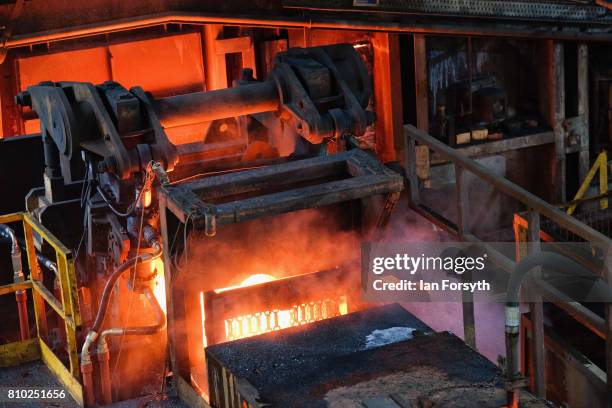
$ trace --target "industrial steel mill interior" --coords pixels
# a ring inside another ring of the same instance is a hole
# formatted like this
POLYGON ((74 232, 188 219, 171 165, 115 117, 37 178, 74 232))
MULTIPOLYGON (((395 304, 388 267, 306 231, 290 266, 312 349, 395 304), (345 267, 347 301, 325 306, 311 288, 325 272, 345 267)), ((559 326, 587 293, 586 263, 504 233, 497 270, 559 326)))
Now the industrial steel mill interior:
POLYGON ((336 0, 225 1, 0 0, 0 406, 14 407, 332 407, 400 408, 417 407, 612 407, 612 261, 607 148, 612 144, 612 2, 605 0, 468 0, 462 1, 336 0))

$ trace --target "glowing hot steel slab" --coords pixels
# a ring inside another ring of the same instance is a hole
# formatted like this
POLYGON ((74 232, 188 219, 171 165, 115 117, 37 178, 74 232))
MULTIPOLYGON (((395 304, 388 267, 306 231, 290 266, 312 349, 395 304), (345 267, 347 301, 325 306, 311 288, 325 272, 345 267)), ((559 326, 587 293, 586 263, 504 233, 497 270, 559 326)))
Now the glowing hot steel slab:
POLYGON ((219 289, 204 293, 204 321, 206 340, 209 345, 231 340, 239 339, 269 332, 302 325, 346 314, 359 309, 360 305, 356 280, 351 280, 346 270, 339 268, 275 280, 258 284, 219 289))
POLYGON ((349 306, 345 295, 337 299, 328 299, 313 301, 292 306, 290 309, 282 310, 268 310, 251 314, 225 319, 225 331, 227 340, 234 340, 270 332, 276 330, 280 330, 314 322, 345 314, 346 314, 349 306))

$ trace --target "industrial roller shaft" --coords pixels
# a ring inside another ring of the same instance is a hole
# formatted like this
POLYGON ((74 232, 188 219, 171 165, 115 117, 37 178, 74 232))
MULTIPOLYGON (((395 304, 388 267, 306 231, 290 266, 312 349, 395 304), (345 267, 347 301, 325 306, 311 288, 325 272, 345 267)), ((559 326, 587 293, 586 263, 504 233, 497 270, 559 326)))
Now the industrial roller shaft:
POLYGON ((170 172, 178 162, 177 150, 167 137, 165 129, 211 122, 216 120, 275 111, 275 119, 282 121, 284 129, 293 129, 295 136, 300 137, 315 145, 338 139, 345 133, 363 135, 374 119, 373 113, 366 110, 372 94, 370 76, 360 56, 351 44, 337 44, 327 46, 291 49, 277 55, 274 67, 263 82, 257 82, 247 68, 246 74, 234 87, 155 99, 138 86, 127 89, 115 82, 109 81, 99 85, 81 82, 48 82, 30 86, 16 97, 17 104, 30 107, 40 120, 45 148, 46 173, 51 179, 71 183, 82 178, 81 156, 73 153, 81 149, 88 151, 96 157, 98 172, 112 174, 122 180, 128 180, 134 172, 142 172, 150 161, 157 161, 170 172))
POLYGON ((193 93, 157 99, 154 103, 154 108, 164 128, 169 128, 189 125, 227 118, 277 110, 279 106, 279 98, 277 86, 273 81, 252 83, 225 89, 193 93))
POLYGON ((152 104, 163 128, 170 128, 259 113, 277 111, 281 119, 305 139, 314 144, 318 144, 347 132, 359 135, 363 134, 367 126, 373 122, 373 115, 365 110, 371 95, 370 79, 364 64, 357 52, 350 44, 339 44, 331 46, 292 49, 278 55, 273 69, 265 82, 258 82, 249 74, 239 82, 238 86, 225 89, 169 97, 155 100, 152 104))

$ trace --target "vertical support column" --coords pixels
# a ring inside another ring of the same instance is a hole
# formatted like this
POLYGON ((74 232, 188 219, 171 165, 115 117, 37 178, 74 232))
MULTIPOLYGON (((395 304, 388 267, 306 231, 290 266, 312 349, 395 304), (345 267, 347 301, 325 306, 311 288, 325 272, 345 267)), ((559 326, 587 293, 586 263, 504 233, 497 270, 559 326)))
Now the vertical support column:
POLYGON ((216 41, 222 37, 223 29, 222 25, 211 24, 204 27, 204 34, 205 62, 206 70, 205 74, 206 80, 207 90, 223 89, 228 87, 227 78, 227 70, 225 58, 225 55, 219 55, 216 51, 216 41))
POLYGON ((404 131, 405 143, 405 160, 406 176, 408 180, 410 197, 409 204, 416 207, 420 201, 419 183, 417 174, 416 155, 416 140, 405 127, 404 131))
MULTIPOLYGON (((605 306, 605 349, 606 371, 607 379, 606 394, 607 406, 612 406, 612 304, 608 302, 605 306)), ((612 284, 612 247, 609 243, 605 251, 604 268, 604 276, 608 284, 612 284)))
POLYGON ((427 64, 426 39, 424 35, 419 34, 415 34, 414 37, 415 84, 416 106, 416 112, 417 120, 416 127, 429 134, 429 120, 428 87, 427 64))
POLYGON ((312 29, 305 27, 303 27, 302 31, 303 41, 304 47, 308 47, 312 46, 312 29))
POLYGON ((609 106, 608 115, 608 130, 609 128, 608 135, 608 140, 612 141, 612 82, 610 85, 609 83, 608 94, 608 108, 609 106))
POLYGON ((457 223, 458 235, 462 240, 469 231, 468 207, 469 203, 467 187, 465 181, 465 173, 463 169, 455 163, 456 194, 457 216, 457 223))
POLYGON ((588 76, 589 64, 588 45, 584 43, 580 43, 577 48, 577 76, 578 88, 577 92, 578 98, 578 115, 581 117, 584 131, 581 134, 580 140, 579 163, 579 180, 584 180, 588 172, 590 166, 589 157, 589 145, 590 141, 589 134, 589 74, 588 76))
POLYGON ((61 299, 62 305, 66 318, 64 324, 66 332, 67 349, 70 366, 70 371, 73 376, 78 379, 81 375, 78 357, 76 333, 76 329, 80 324, 80 315, 78 309, 78 296, 75 269, 71 253, 64 254, 56 251, 56 256, 61 288, 61 299), (69 323, 68 318, 71 318, 74 326, 69 323))
POLYGON ((401 156, 403 114, 402 101, 402 91, 400 86, 401 80, 401 75, 398 61, 400 57, 399 34, 375 33, 372 38, 372 43, 374 51, 374 88, 377 118, 376 125, 376 138, 377 150, 383 162, 394 161, 401 156))
POLYGON ((553 111, 554 111, 552 124, 554 132, 555 150, 555 160, 553 184, 555 187, 554 198, 556 202, 561 203, 566 202, 566 153, 565 132, 563 128, 563 122, 565 118, 565 86, 564 63, 564 45, 560 42, 554 42, 553 61, 552 60, 553 68, 552 89, 553 111))
MULTIPOLYGON (((231 76, 227 70, 228 68, 226 58, 227 54, 240 54, 242 59, 240 68, 250 68, 254 76, 258 77, 257 73, 258 71, 255 48, 252 31, 250 30, 245 31, 246 35, 240 35, 229 38, 224 38, 223 29, 223 25, 208 25, 204 27, 204 48, 207 71, 205 76, 206 80, 207 90, 223 89, 232 85, 229 81, 231 76)), ((230 67, 232 69, 238 67, 230 67)))
POLYGON ((248 30, 243 34, 245 38, 249 38, 248 46, 241 50, 242 62, 242 68, 248 68, 252 69, 253 75, 256 78, 260 78, 258 70, 257 62, 257 58, 255 50, 255 45, 254 36, 252 30, 248 30))
MULTIPOLYGON (((178 391, 181 367, 179 367, 180 357, 176 354, 180 353, 177 349, 177 323, 174 298, 174 291, 173 278, 172 274, 175 267, 171 257, 170 244, 165 233, 162 238, 163 248, 164 270, 164 278, 166 298, 166 309, 167 327, 168 349, 169 353, 170 367, 174 374, 172 377, 173 385, 178 391)), ((164 194, 158 193, 157 195, 159 203, 160 223, 160 231, 168 231, 167 208, 167 202, 164 194)))
MULTIPOLYGON (((42 275, 39 268, 34 245, 34 238, 32 226, 24 219, 23 223, 26 247, 28 259, 28 263, 30 267, 30 280, 42 281, 42 275)), ((32 295, 33 299, 36 323, 38 337, 43 340, 46 341, 48 337, 48 331, 45 306, 45 302, 41 295, 36 290, 32 290, 32 295)))
MULTIPOLYGON (((457 225, 458 235, 461 240, 465 240, 465 236, 469 233, 469 203, 467 187, 465 180, 465 173, 463 169, 455 163, 456 195, 457 217, 457 225)), ((473 296, 472 292, 462 291, 462 305, 464 333, 464 340, 471 348, 476 349, 476 342, 475 319, 473 296)), ((471 279, 471 274, 466 278, 471 279)))
MULTIPOLYGON (((544 323, 543 308, 543 298, 535 291, 535 287, 532 280, 528 285, 529 297, 533 300, 529 302, 529 306, 532 324, 533 328, 532 332, 533 352, 531 357, 533 360, 531 366, 533 370, 532 376, 534 377, 533 383, 535 387, 534 391, 537 396, 542 398, 546 398, 545 365, 544 323)), ((536 211, 530 210, 527 215, 528 227, 528 251, 530 254, 541 251, 540 242, 540 214, 536 211)))
POLYGON ((18 92, 18 87, 16 77, 16 62, 10 50, 5 60, 0 66, 0 138, 10 136, 24 134, 25 128, 21 116, 21 108, 15 104, 14 97, 18 92))

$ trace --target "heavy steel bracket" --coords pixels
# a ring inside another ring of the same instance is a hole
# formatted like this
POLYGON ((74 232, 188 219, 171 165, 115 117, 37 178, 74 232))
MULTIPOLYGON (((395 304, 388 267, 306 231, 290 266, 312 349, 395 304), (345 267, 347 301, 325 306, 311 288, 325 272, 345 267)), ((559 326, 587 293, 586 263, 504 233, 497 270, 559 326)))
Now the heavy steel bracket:
POLYGON ((208 235, 213 235, 217 225, 233 224, 262 217, 310 208, 314 208, 380 194, 398 193, 404 189, 404 181, 401 175, 383 165, 377 159, 360 149, 353 149, 336 155, 319 157, 226 174, 163 187, 161 193, 166 196, 168 209, 183 223, 192 222, 196 229, 205 229, 208 235))

